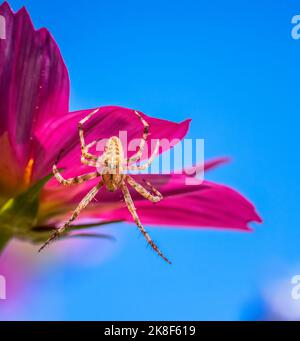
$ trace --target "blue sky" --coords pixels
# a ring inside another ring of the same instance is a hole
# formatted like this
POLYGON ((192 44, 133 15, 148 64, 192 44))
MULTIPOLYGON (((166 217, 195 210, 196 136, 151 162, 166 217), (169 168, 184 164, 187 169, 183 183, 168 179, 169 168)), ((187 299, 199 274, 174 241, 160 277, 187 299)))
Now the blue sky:
MULTIPOLYGON (((15 318, 38 319, 170 320, 231 319, 252 318, 244 314, 248 305, 262 289, 278 280, 300 272, 300 255, 299 250, 300 232, 298 215, 299 205, 299 71, 300 41, 291 38, 291 18, 300 12, 299 1, 220 1, 157 1, 62 1, 11 0, 10 5, 16 10, 25 5, 29 11, 36 27, 46 26, 53 34, 60 47, 71 77, 71 106, 73 110, 113 104, 136 108, 150 115, 178 121, 193 118, 188 138, 204 138, 206 158, 228 155, 234 159, 232 163, 206 175, 209 179, 232 186, 240 191, 255 203, 265 223, 254 227, 254 234, 223 231, 158 228, 152 228, 151 233, 174 262, 172 267, 167 266, 149 250, 133 225, 115 225, 107 230, 118 238, 114 246, 106 242, 93 241, 88 243, 88 251, 67 251, 62 259, 35 275, 34 282, 25 284, 27 294, 23 310, 15 312, 15 318), (83 261, 84 257, 97 259, 97 253, 108 252, 104 262, 83 261)), ((67 245, 77 247, 78 242, 67 245)))

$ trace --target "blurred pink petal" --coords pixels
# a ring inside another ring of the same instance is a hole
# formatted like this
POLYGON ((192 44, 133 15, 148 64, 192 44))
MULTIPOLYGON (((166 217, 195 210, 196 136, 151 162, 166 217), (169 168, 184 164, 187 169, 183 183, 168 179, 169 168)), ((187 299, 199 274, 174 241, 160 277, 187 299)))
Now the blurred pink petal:
MULTIPOLYGON (((0 40, 0 143, 1 151, 9 146, 10 152, 14 154, 14 161, 7 158, 0 158, 0 170, 11 168, 19 178, 23 176, 24 170, 30 158, 34 158, 33 151, 37 142, 34 134, 44 130, 49 119, 68 112, 69 98, 69 79, 67 70, 55 41, 46 29, 35 30, 27 11, 23 8, 14 14, 6 2, 0 6, 0 15, 4 16, 6 21, 6 39, 0 40)), ((0 181, 5 180, 1 177, 0 181)))

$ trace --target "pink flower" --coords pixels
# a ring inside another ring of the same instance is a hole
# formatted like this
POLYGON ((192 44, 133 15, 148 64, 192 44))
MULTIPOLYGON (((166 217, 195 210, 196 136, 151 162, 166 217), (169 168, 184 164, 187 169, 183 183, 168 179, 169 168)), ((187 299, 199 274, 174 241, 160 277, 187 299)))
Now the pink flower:
MULTIPOLYGON (((4 16, 6 23, 6 40, 0 40, 0 148, 1 152, 0 167, 0 237, 3 245, 12 237, 41 242, 47 239, 50 230, 66 219, 78 203, 95 183, 95 180, 74 187, 64 188, 53 179, 47 178, 60 151, 63 150, 59 165, 65 178, 93 171, 90 167, 80 164, 81 151, 77 128, 78 122, 95 109, 69 112, 69 79, 67 70, 55 41, 46 29, 35 30, 28 14, 24 8, 14 14, 6 2, 0 6, 0 15, 4 16)), ((231 188, 207 181, 199 185, 186 186, 186 178, 194 175, 181 174, 157 175, 153 174, 143 175, 132 175, 141 184, 143 179, 149 180, 165 196, 162 201, 154 205, 133 191, 132 196, 143 224, 189 227, 210 227, 249 230, 248 224, 253 221, 262 222, 253 205, 240 194, 231 188)), ((125 130, 128 135, 128 141, 141 138, 143 131, 141 122, 132 109, 113 106, 102 107, 85 128, 87 142, 108 138, 125 130)), ((132 217, 120 199, 120 191, 111 193, 103 189, 98 194, 95 201, 83 211, 77 223, 85 226, 116 221, 127 221, 132 223, 132 217)), ((150 117, 140 113, 150 126, 151 139, 182 140, 188 131, 190 120, 178 123, 150 117)), ((218 159, 207 163, 204 167, 207 170, 226 161, 226 159, 218 159)))

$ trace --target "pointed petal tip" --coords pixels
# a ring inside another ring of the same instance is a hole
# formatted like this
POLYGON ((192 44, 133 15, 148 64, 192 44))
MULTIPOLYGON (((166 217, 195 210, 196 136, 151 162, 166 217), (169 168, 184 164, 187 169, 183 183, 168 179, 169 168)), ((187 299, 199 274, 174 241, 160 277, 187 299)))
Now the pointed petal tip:
POLYGON ((260 216, 256 211, 255 207, 252 204, 253 210, 253 214, 248 220, 246 224, 245 232, 254 232, 254 228, 248 225, 251 224, 255 223, 258 224, 262 224, 263 222, 262 218, 260 216))
POLYGON ((204 168, 205 166, 205 171, 214 169, 215 168, 221 165, 226 164, 232 161, 233 160, 229 157, 226 156, 222 157, 214 158, 206 162, 205 163, 204 168))
POLYGON ((5 1, 0 5, 0 9, 10 11, 12 14, 13 12, 8 2, 6 1, 5 1))
MULTIPOLYGON (((21 7, 18 11, 14 11, 9 3, 10 2, 4 1, 0 6, 0 10, 1 10, 8 13, 16 18, 23 18, 25 23, 29 26, 33 33, 40 30, 36 30, 32 21, 29 13, 26 7, 24 6, 21 7)), ((46 29, 45 29, 46 31, 48 30, 46 29)))
POLYGON ((228 163, 233 161, 233 158, 228 156, 225 156, 218 158, 219 162, 224 163, 228 163))
POLYGON ((256 211, 254 211, 255 215, 255 217, 254 221, 257 223, 262 224, 263 222, 263 220, 260 216, 256 211))
POLYGON ((250 232, 250 233, 255 231, 253 227, 248 225, 251 224, 255 223, 259 224, 263 223, 263 221, 259 215, 255 212, 254 213, 254 217, 248 220, 248 222, 247 222, 245 227, 242 230, 245 232, 250 232))
POLYGON ((0 9, 5 10, 11 13, 12 14, 18 15, 27 14, 29 17, 29 14, 25 6, 23 6, 16 12, 14 11, 8 1, 4 1, 1 5, 0 3, 0 9))
POLYGON ((23 14, 27 14, 29 17, 29 14, 25 6, 23 6, 17 11, 17 15, 18 13, 23 14))
POLYGON ((15 12, 12 9, 10 5, 7 1, 6 1, 1 4, 0 5, 0 13, 8 18, 10 17, 14 17, 15 16, 15 12))
POLYGON ((192 121, 192 120, 193 119, 189 118, 181 122, 180 123, 180 124, 185 125, 188 127, 189 127, 192 121))
POLYGON ((180 125, 183 125, 185 127, 185 131, 184 136, 185 137, 189 129, 192 119, 190 118, 188 119, 187 119, 181 122, 180 125))
POLYGON ((4 1, 0 6, 0 10, 2 10, 8 12, 12 15, 18 18, 24 18, 27 25, 28 24, 29 25, 33 32, 38 32, 45 33, 51 35, 47 28, 45 27, 44 27, 37 29, 35 28, 29 12, 26 7, 27 6, 22 6, 18 11, 14 11, 10 5, 8 1, 4 1))
POLYGON ((15 17, 18 18, 22 18, 26 24, 27 25, 31 28, 30 29, 32 32, 36 32, 38 30, 36 30, 32 21, 29 13, 26 7, 24 6, 23 6, 15 13, 15 17))
POLYGON ((47 29, 46 27, 42 27, 38 29, 37 28, 37 32, 41 33, 50 34, 50 33, 47 29))

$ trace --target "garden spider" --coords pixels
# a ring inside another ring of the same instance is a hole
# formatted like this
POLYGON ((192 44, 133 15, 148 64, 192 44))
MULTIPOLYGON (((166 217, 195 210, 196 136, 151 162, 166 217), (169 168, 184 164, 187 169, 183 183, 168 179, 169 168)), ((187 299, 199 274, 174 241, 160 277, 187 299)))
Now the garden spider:
POLYGON ((158 153, 159 141, 157 143, 154 152, 147 162, 141 165, 129 165, 133 162, 140 160, 149 134, 149 125, 137 111, 134 111, 141 121, 144 127, 143 135, 137 153, 128 159, 125 159, 121 140, 115 136, 111 137, 107 142, 103 154, 99 157, 89 153, 89 149, 99 141, 95 141, 86 145, 84 136, 83 125, 95 114, 99 111, 99 108, 92 112, 79 122, 78 126, 81 148, 81 162, 86 165, 99 168, 102 167, 102 171, 85 174, 68 179, 64 179, 57 168, 58 159, 53 166, 53 173, 58 182, 65 186, 80 184, 101 176, 101 180, 89 192, 81 201, 68 220, 64 224, 57 228, 53 234, 43 245, 39 251, 43 250, 46 246, 61 235, 79 215, 82 210, 93 200, 100 189, 105 185, 108 191, 114 192, 119 189, 121 190, 127 206, 136 224, 150 245, 164 260, 170 264, 170 262, 158 248, 144 228, 139 218, 133 201, 127 186, 127 183, 136 190, 140 195, 154 203, 159 201, 164 197, 148 182, 145 183, 150 187, 150 191, 147 190, 130 176, 123 172, 127 170, 144 170, 149 167, 158 153))

